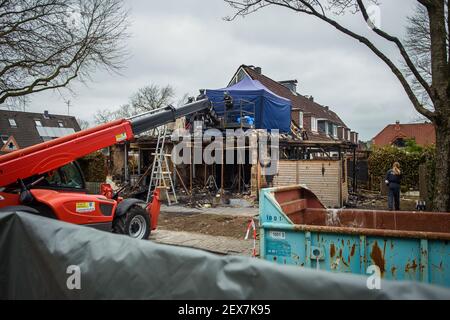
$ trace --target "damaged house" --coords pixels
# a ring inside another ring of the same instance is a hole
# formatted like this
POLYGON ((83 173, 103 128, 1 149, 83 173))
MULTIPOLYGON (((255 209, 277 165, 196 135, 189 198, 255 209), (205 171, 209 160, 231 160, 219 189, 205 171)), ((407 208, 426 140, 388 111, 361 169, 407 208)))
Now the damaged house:
MULTIPOLYGON (((203 90, 197 100, 206 97, 212 102, 214 112, 217 117, 214 121, 204 121, 201 130, 217 129, 224 138, 228 129, 252 130, 259 140, 264 128, 268 133, 270 141, 272 130, 279 129, 279 160, 274 171, 265 175, 266 159, 259 159, 255 162, 247 161, 259 153, 259 146, 246 137, 245 146, 238 147, 237 138, 225 138, 223 154, 218 157, 221 161, 213 164, 203 163, 174 165, 169 161, 169 168, 163 170, 171 172, 171 182, 161 183, 169 189, 171 184, 175 184, 177 190, 184 190, 188 194, 195 193, 195 189, 207 190, 223 197, 224 193, 247 194, 257 197, 260 189, 265 187, 304 184, 317 194, 321 201, 328 207, 342 207, 348 199, 347 157, 354 152, 358 141, 358 134, 350 129, 335 112, 326 106, 322 106, 311 98, 297 93, 297 80, 276 81, 263 74, 261 68, 243 65, 238 68, 226 88, 203 90), (231 147, 233 155, 231 160, 225 154, 231 147), (243 163, 235 160, 244 157, 243 163)), ((154 185, 150 182, 155 161, 157 138, 153 136, 143 136, 124 150, 133 156, 134 162, 138 164, 136 168, 137 175, 130 175, 134 181, 139 181, 143 186, 154 185), (145 179, 141 179, 144 174, 149 176, 145 179)), ((193 115, 180 126, 189 129, 193 132, 194 120, 200 120, 193 115)), ((168 138, 165 143, 164 157, 170 158, 173 142, 168 138)), ((199 146, 204 149, 208 145, 203 141, 199 146)), ((191 138, 190 145, 195 145, 195 138, 191 138)))

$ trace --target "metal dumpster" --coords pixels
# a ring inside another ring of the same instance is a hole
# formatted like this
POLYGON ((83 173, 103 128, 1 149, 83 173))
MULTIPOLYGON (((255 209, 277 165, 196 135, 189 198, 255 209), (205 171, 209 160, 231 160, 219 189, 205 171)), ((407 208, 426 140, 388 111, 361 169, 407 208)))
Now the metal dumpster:
POLYGON ((383 279, 419 281, 450 287, 450 213, 382 211, 342 209, 326 209, 314 194, 306 188, 301 186, 262 189, 260 197, 260 250, 261 258, 279 263, 344 273, 369 274, 369 266, 377 265, 383 279))

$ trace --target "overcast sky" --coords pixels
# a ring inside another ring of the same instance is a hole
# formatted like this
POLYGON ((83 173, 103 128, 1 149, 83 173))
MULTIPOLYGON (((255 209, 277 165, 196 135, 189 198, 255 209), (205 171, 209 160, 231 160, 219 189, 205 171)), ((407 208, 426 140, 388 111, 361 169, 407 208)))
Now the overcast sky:
MULTIPOLYGON (((359 132, 362 140, 370 139, 385 126, 396 121, 409 122, 416 120, 418 116, 396 78, 376 56, 362 45, 314 18, 301 15, 282 8, 269 7, 243 19, 227 22, 222 19, 234 11, 221 0, 125 0, 130 12, 130 39, 128 44, 131 55, 121 76, 99 71, 92 76, 92 81, 87 85, 75 83, 71 86, 76 95, 63 91, 63 97, 58 93, 41 93, 33 96, 27 111, 42 112, 48 109, 51 113, 68 114, 64 100, 71 100, 70 113, 85 120, 91 121, 96 110, 109 108, 114 109, 127 102, 131 94, 146 84, 171 85, 176 89, 177 96, 181 97, 184 93, 197 94, 199 88, 224 88, 240 64, 261 66, 264 74, 276 80, 297 79, 299 83, 299 93, 313 96, 318 103, 330 106, 352 130, 359 132)), ((381 25, 383 29, 402 37, 406 24, 406 16, 412 13, 416 0, 383 0, 381 7, 381 25)), ((356 30, 368 35, 389 55, 398 61, 394 47, 372 36, 359 15, 349 15, 339 18, 342 22, 356 30)))

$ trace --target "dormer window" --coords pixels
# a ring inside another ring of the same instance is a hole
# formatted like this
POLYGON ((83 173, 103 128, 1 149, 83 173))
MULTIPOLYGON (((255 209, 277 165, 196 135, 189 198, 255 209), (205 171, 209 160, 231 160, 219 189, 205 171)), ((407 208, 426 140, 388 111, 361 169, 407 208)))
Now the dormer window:
POLYGON ((42 123, 41 120, 34 120, 36 127, 42 127, 42 123))
POLYGON ((60 128, 64 128, 64 124, 63 121, 58 121, 58 125, 60 128))
POLYGON ((16 119, 10 118, 8 120, 11 127, 16 128, 17 126, 17 124, 15 120, 16 119))

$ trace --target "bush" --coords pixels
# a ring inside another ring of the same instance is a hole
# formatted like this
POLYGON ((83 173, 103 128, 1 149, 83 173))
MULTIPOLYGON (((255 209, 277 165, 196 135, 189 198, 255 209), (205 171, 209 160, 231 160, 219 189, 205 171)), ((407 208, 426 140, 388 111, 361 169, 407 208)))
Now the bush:
POLYGON ((84 157, 77 160, 85 177, 85 180, 89 182, 105 182, 107 170, 106 165, 105 156, 100 152, 95 152, 84 157))
MULTIPOLYGON (((399 162, 402 170, 402 187, 403 191, 412 189, 417 191, 419 188, 419 166, 422 164, 428 164, 430 170, 431 170, 434 162, 435 148, 433 147, 422 147, 415 145, 416 144, 411 142, 406 144, 406 148, 400 148, 392 146, 388 146, 374 149, 369 158, 368 164, 369 166, 369 174, 373 176, 373 184, 376 189, 378 189, 387 172, 392 166, 393 162, 399 162)), ((428 171, 431 173, 435 171, 428 171)))

